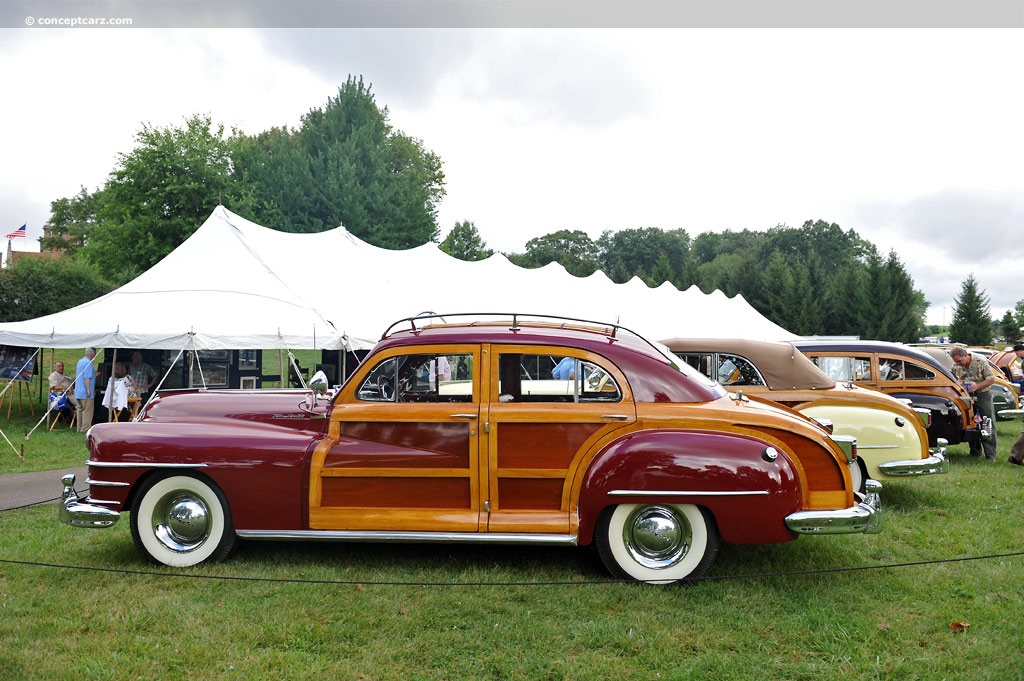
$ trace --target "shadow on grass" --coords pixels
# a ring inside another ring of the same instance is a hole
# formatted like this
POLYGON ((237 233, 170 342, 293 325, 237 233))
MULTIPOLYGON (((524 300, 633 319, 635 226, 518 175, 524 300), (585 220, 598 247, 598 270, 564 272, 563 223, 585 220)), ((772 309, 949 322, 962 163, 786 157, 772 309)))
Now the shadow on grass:
POLYGON ((948 504, 949 491, 942 489, 928 488, 909 479, 904 481, 883 483, 884 487, 881 494, 883 513, 887 510, 916 511, 924 509, 945 508, 948 504))
POLYGON ((579 582, 612 580, 591 548, 487 545, 337 542, 287 542, 239 541, 233 554, 226 564, 243 571, 255 569, 268 578, 285 578, 299 574, 311 579, 328 578, 349 581, 399 581, 413 583, 485 582, 490 583, 525 582, 579 582))

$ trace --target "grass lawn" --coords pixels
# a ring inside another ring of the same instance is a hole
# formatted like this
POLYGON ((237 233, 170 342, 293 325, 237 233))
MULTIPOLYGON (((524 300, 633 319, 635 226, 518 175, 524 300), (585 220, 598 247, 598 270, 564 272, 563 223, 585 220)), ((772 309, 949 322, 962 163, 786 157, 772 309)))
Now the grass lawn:
MULTIPOLYGON (((965 445, 953 448, 950 474, 885 484, 882 494, 885 526, 881 534, 811 537, 780 545, 723 547, 710 579, 688 588, 614 583, 587 549, 244 542, 226 563, 184 570, 148 566, 134 552, 127 519, 108 530, 75 529, 59 524, 53 504, 0 512, 0 680, 61 679, 70 674, 91 680, 154 679, 762 679, 766 680, 913 679, 1024 679, 1024 469, 1004 463, 1021 423, 999 423, 1001 461, 994 464, 967 458, 965 445)), ((16 445, 25 444, 24 463, 1 441, 0 473, 81 465, 86 456, 83 436, 70 431, 37 432, 24 442, 29 418, 3 416, 0 425, 16 445)))

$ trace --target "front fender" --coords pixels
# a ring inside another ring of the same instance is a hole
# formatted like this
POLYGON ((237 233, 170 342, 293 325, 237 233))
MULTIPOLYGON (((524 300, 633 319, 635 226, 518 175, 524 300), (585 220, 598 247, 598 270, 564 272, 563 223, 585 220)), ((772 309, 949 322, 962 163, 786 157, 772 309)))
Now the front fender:
POLYGON ((308 489, 308 454, 317 440, 309 433, 282 426, 222 420, 210 422, 150 422, 97 424, 89 432, 89 500, 124 511, 129 510, 134 496, 148 475, 175 471, 203 476, 221 489, 229 502, 236 529, 302 529, 305 524, 305 500, 308 489))
POLYGON ((785 517, 803 508, 799 477, 789 454, 775 445, 747 435, 686 430, 637 431, 613 442, 596 455, 584 473, 580 494, 580 544, 590 544, 597 519, 605 508, 618 504, 637 503, 693 504, 707 508, 714 515, 721 537, 730 543, 764 543, 788 541, 798 536, 785 527, 785 517))

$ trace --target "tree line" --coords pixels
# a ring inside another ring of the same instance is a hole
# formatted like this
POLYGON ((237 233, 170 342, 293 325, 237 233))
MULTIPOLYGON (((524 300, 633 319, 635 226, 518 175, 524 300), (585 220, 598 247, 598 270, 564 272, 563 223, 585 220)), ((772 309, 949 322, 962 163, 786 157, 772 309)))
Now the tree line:
MULTIPOLYGON (((41 247, 64 254, 60 261, 25 266, 35 291, 16 299, 0 295, 0 321, 27 319, 85 302, 138 276, 187 239, 220 203, 262 225, 287 232, 317 232, 341 226, 373 245, 400 250, 439 240, 437 208, 445 193, 442 160, 418 139, 395 129, 363 78, 349 77, 334 97, 302 117, 298 128, 275 128, 252 136, 215 124, 208 115, 193 115, 179 127, 141 126, 133 150, 120 154, 103 187, 51 202, 50 234, 41 247)), ((652 287, 668 282, 682 290, 695 285, 705 292, 719 289, 729 296, 742 295, 754 308, 779 325, 798 335, 849 335, 913 343, 923 335, 927 302, 894 252, 882 256, 871 243, 831 222, 816 220, 795 228, 780 225, 766 231, 703 232, 692 238, 686 230, 651 227, 607 231, 594 240, 584 230, 562 230, 529 240, 522 252, 504 254, 517 265, 535 268, 557 261, 575 276, 587 276, 599 269, 617 283, 637 277, 652 287)), ((441 250, 463 259, 481 259, 492 254, 472 221, 457 222, 440 243, 441 250)), ((0 274, 0 292, 24 289, 17 271, 0 274)), ((987 315, 983 296, 964 299, 976 314, 987 315)), ((1020 327, 1020 303, 1014 323, 1020 327)))

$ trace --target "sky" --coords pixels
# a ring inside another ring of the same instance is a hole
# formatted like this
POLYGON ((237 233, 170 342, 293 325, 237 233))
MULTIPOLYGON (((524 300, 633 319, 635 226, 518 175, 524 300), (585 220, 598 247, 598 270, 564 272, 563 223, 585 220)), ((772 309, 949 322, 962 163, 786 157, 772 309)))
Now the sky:
POLYGON ((195 113, 249 133, 299 124, 303 114, 325 105, 349 75, 363 76, 396 129, 419 139, 442 159, 447 191, 437 214, 442 239, 457 221, 471 220, 490 249, 520 253, 529 239, 563 229, 582 230, 596 238, 606 230, 652 227, 687 230, 691 237, 709 231, 795 227, 820 219, 854 231, 884 254, 894 251, 930 304, 927 322, 948 325, 964 279, 973 274, 997 318, 1024 298, 1024 89, 1021 85, 1024 39, 1022 28, 737 28, 481 28, 305 28, 245 27, 19 28, 8 10, 0 20, 0 155, 0 235, 27 223, 29 239, 14 240, 16 250, 36 250, 53 200, 100 188, 143 126, 180 126, 195 113))

